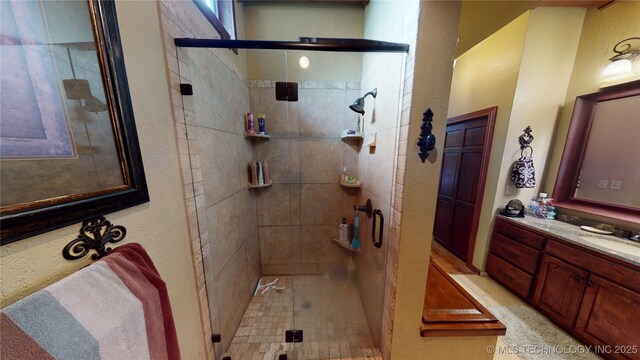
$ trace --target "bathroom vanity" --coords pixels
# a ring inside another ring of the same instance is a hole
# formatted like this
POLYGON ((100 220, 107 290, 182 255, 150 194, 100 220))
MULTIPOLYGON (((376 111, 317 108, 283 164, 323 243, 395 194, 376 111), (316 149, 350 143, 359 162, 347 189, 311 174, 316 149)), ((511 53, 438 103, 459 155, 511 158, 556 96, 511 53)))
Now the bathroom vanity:
POLYGON ((640 359, 640 244, 611 236, 588 233, 577 226, 558 221, 539 219, 531 217, 519 218, 509 218, 497 215, 494 226, 486 268, 486 272, 497 281, 524 299, 570 333, 591 345, 598 346, 599 354, 611 359, 640 359))

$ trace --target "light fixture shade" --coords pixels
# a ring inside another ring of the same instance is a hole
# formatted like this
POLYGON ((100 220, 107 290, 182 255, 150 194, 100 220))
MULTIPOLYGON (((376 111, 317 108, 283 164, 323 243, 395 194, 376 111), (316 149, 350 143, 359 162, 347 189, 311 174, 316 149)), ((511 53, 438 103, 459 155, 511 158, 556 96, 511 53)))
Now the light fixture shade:
POLYGON ((603 71, 601 78, 602 78, 602 81, 609 81, 623 78, 633 75, 632 62, 628 59, 620 59, 614 61, 607 65, 603 71))

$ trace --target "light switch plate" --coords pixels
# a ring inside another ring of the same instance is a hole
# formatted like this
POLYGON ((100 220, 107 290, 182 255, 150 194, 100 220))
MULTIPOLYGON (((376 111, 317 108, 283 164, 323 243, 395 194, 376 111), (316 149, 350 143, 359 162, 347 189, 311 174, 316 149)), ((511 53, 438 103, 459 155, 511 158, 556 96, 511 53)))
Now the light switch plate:
POLYGON ((513 195, 515 191, 515 186, 512 184, 507 184, 505 191, 505 195, 510 196, 508 195, 513 195))
POLYGON ((603 189, 607 189, 608 185, 609 185, 609 181, 607 180, 600 180, 599 179, 598 188, 603 189))
POLYGON ((618 180, 611 180, 610 189, 615 190, 620 190, 622 183, 622 181, 618 180))

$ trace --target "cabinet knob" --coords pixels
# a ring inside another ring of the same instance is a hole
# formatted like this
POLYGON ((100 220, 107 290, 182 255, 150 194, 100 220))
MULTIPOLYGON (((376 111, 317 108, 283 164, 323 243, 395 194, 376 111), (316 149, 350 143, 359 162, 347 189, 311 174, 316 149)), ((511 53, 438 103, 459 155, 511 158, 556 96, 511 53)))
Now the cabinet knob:
POLYGON ((572 277, 574 280, 579 282, 582 278, 583 277, 579 274, 578 273, 574 273, 572 276, 572 277))
POLYGON ((594 284, 594 282, 590 279, 589 279, 586 284, 587 287, 592 287, 594 284))

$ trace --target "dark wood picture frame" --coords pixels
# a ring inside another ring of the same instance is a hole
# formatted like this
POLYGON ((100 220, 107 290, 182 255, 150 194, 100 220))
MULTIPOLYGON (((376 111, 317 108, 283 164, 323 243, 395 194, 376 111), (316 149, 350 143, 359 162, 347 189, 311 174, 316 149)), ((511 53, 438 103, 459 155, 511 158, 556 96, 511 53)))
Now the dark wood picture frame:
POLYGON ((640 80, 603 88, 599 92, 578 96, 575 103, 564 149, 554 187, 553 197, 558 207, 615 219, 640 223, 640 209, 631 207, 578 198, 574 197, 592 124, 596 106, 598 102, 640 95, 640 80))
POLYGON ((0 215, 0 244, 6 244, 32 236, 147 202, 149 197, 128 85, 114 1, 104 0, 89 0, 89 7, 95 35, 110 116, 114 130, 114 138, 118 151, 125 184, 115 189, 108 189, 79 194, 65 196, 61 198, 47 199, 3 209, 0 215))

